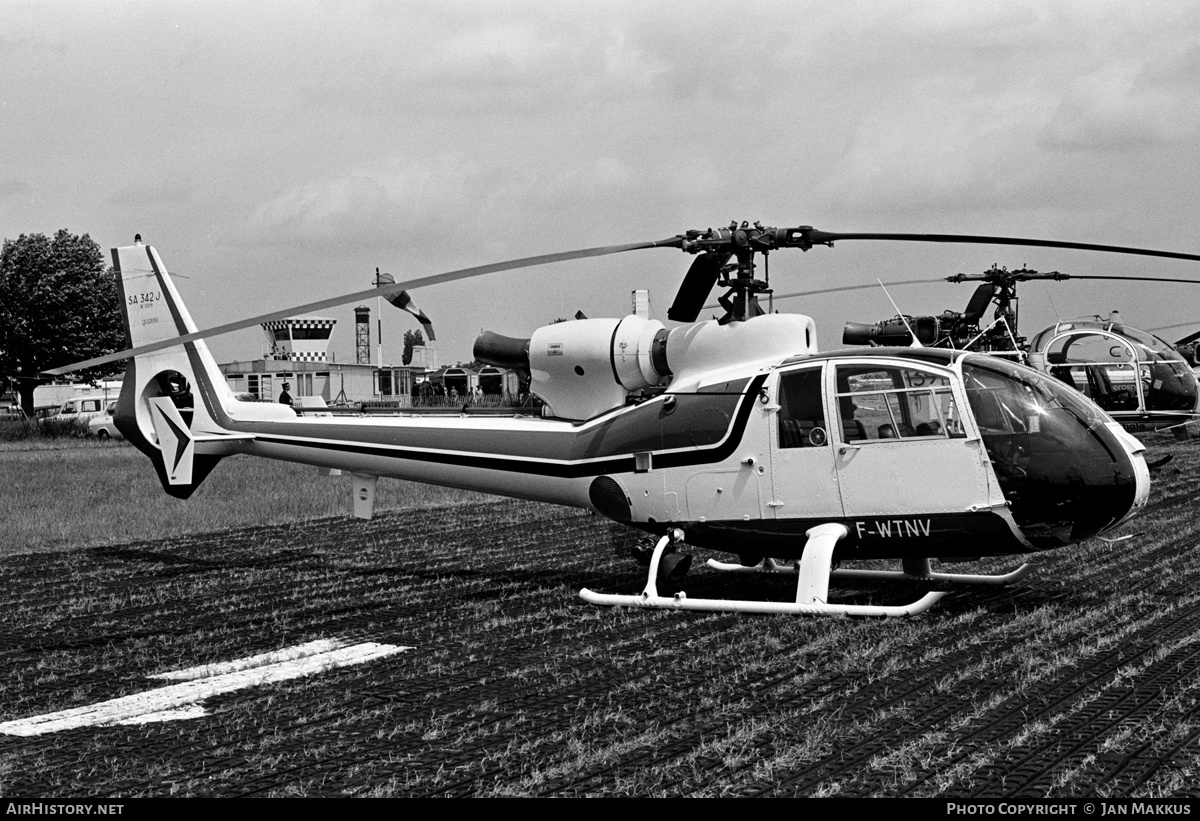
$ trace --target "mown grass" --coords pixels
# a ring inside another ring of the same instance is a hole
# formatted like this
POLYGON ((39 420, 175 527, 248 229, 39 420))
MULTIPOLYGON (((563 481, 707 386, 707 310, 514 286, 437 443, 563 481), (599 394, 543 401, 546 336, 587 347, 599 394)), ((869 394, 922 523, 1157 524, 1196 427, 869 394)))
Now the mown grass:
MULTIPOLYGON (((417 648, 390 660, 212 700, 205 719, 92 730, 0 744, 0 791, 28 795, 471 795, 1117 797, 1200 796, 1200 529, 1193 479, 1200 471, 1200 443, 1148 438, 1155 456, 1174 452, 1177 459, 1157 473, 1148 511, 1122 529, 1138 537, 1117 543, 1095 541, 1038 555, 1039 571, 1008 589, 953 592, 925 616, 904 620, 816 619, 593 608, 578 602, 578 587, 634 592, 644 579, 625 553, 615 554, 613 524, 577 512, 517 501, 385 514, 370 523, 348 520, 346 492, 334 491, 335 517, 304 524, 221 531, 181 539, 13 557, 1 568, 0 631, 12 648, 0 651, 0 718, 22 717, 149 689, 145 674, 248 655, 326 636, 390 642, 417 648)), ((694 596, 733 594, 749 582, 716 575, 697 561, 684 587, 694 596)), ((1011 556, 956 570, 994 572, 1012 568, 1011 556)), ((776 580, 761 587, 790 596, 795 582, 776 580)))
POLYGON ((67 443, 63 440, 79 440, 88 438, 90 433, 87 423, 76 419, 23 419, 17 420, 5 419, 0 421, 0 449, 17 448, 45 448, 62 447, 67 443))
MULTIPOLYGON (((189 500, 179 500, 165 494, 148 459, 126 443, 91 439, 37 438, 0 444, 0 556, 38 551, 120 543, 146 539, 166 539, 185 534, 350 514, 352 503, 348 478, 323 475, 315 468, 274 461, 237 456, 224 459, 189 500)), ((490 496, 423 484, 384 479, 377 486, 376 509, 381 511, 492 500, 490 496)))

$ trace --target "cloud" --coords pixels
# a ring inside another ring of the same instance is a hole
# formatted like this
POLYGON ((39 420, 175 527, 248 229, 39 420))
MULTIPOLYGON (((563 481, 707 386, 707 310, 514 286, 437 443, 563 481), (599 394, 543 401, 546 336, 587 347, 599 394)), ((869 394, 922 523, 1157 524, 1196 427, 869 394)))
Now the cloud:
POLYGON ((0 179, 0 202, 11 200, 28 198, 31 194, 31 189, 29 185, 23 181, 14 178, 0 179))
POLYGON ((121 206, 144 207, 148 205, 165 206, 187 205, 193 201, 193 191, 195 187, 193 183, 176 181, 168 184, 155 184, 145 183, 123 187, 114 191, 108 198, 110 204, 121 206))
POLYGON ((1036 107, 1020 100, 992 100, 986 107, 978 105, 970 88, 955 80, 935 80, 903 96, 897 104, 881 103, 870 117, 861 118, 843 155, 823 172, 815 189, 820 199, 838 208, 921 212, 933 208, 944 210, 983 206, 994 207, 1023 197, 1021 182, 1027 172, 1028 136, 1032 123, 1037 124, 1036 107))
POLYGON ((1047 148, 1074 151, 1098 150, 1122 152, 1134 152, 1182 140, 1197 130, 1195 118, 1181 115, 1188 111, 1196 113, 1196 94, 1180 95, 1178 90, 1156 82, 1142 82, 1146 65, 1135 61, 1124 61, 1103 67, 1071 82, 1057 111, 1039 135, 1039 143, 1047 148))
POLYGON ((395 158, 353 167, 342 174, 315 179, 289 189, 253 208, 246 230, 255 235, 255 240, 287 243, 326 242, 336 239, 379 237, 410 225, 437 232, 442 225, 489 225, 498 227, 517 222, 544 222, 598 199, 613 208, 645 182, 635 171, 613 157, 602 157, 582 165, 546 167, 534 175, 499 166, 488 166, 457 153, 446 153, 427 160, 395 158))
POLYGON ((399 231, 412 227, 434 230, 480 208, 483 184, 478 166, 457 153, 445 153, 426 160, 395 158, 351 166, 342 173, 313 179, 291 187, 253 208, 244 230, 256 242, 293 244, 326 243, 335 240, 378 241, 380 237, 391 238, 399 231))

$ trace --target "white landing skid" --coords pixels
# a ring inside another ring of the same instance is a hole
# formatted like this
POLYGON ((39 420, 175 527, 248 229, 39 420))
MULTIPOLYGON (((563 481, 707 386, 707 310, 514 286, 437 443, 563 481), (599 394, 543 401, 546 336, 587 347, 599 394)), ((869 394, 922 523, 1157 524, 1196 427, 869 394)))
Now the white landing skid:
MULTIPOLYGON (((646 587, 640 595, 601 594, 585 589, 580 590, 580 597, 589 603, 607 606, 630 606, 664 609, 797 615, 841 615, 859 617, 888 617, 917 615, 927 610, 943 596, 945 592, 930 592, 912 604, 900 606, 844 605, 827 603, 833 551, 838 541, 849 534, 845 525, 831 523, 817 526, 807 531, 808 540, 803 551, 799 569, 795 603, 782 603, 746 600, 692 599, 682 592, 669 596, 659 596, 657 589, 658 570, 661 558, 668 547, 683 539, 683 532, 675 528, 658 541, 651 559, 646 587)), ((923 560, 926 576, 878 571, 839 571, 835 578, 868 578, 849 574, 871 573, 871 579, 883 578, 910 581, 926 578, 930 575, 944 577, 949 574, 929 574, 928 560, 923 560)), ((769 559, 761 565, 753 568, 709 562, 710 566, 723 570, 732 569, 738 572, 795 572, 791 567, 782 568, 769 559)))

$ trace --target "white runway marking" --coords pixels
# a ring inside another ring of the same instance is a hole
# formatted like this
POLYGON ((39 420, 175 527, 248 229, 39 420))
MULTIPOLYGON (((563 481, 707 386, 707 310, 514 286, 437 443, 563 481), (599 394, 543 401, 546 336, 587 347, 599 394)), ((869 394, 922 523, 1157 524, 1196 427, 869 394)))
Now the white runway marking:
POLYGON ((0 723, 0 735, 33 736, 81 727, 117 724, 134 724, 202 717, 206 713, 200 702, 215 695, 300 677, 341 667, 360 664, 413 649, 409 647, 366 642, 350 646, 339 640, 319 640, 295 647, 227 662, 158 674, 150 677, 182 682, 160 688, 91 705, 23 719, 0 723))

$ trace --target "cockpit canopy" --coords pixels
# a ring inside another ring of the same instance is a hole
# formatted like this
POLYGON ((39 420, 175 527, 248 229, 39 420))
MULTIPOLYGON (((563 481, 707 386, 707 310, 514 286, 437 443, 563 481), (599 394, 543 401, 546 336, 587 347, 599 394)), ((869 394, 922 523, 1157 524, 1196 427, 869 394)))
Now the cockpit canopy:
POLYGON ((1062 321, 1039 332, 1031 339, 1031 364, 1086 395, 1116 418, 1175 413, 1183 417, 1195 413, 1198 406, 1197 380, 1185 359, 1167 343, 1149 333, 1124 325, 1119 320, 1094 318, 1062 321))
POLYGON ((991 463, 1014 517, 1027 539, 1037 547, 1052 547, 1080 540, 1103 531, 1120 520, 1133 504, 1137 484, 1134 466, 1110 425, 1116 426, 1102 413, 1056 379, 993 357, 972 357, 964 361, 963 372, 967 396, 991 463))

